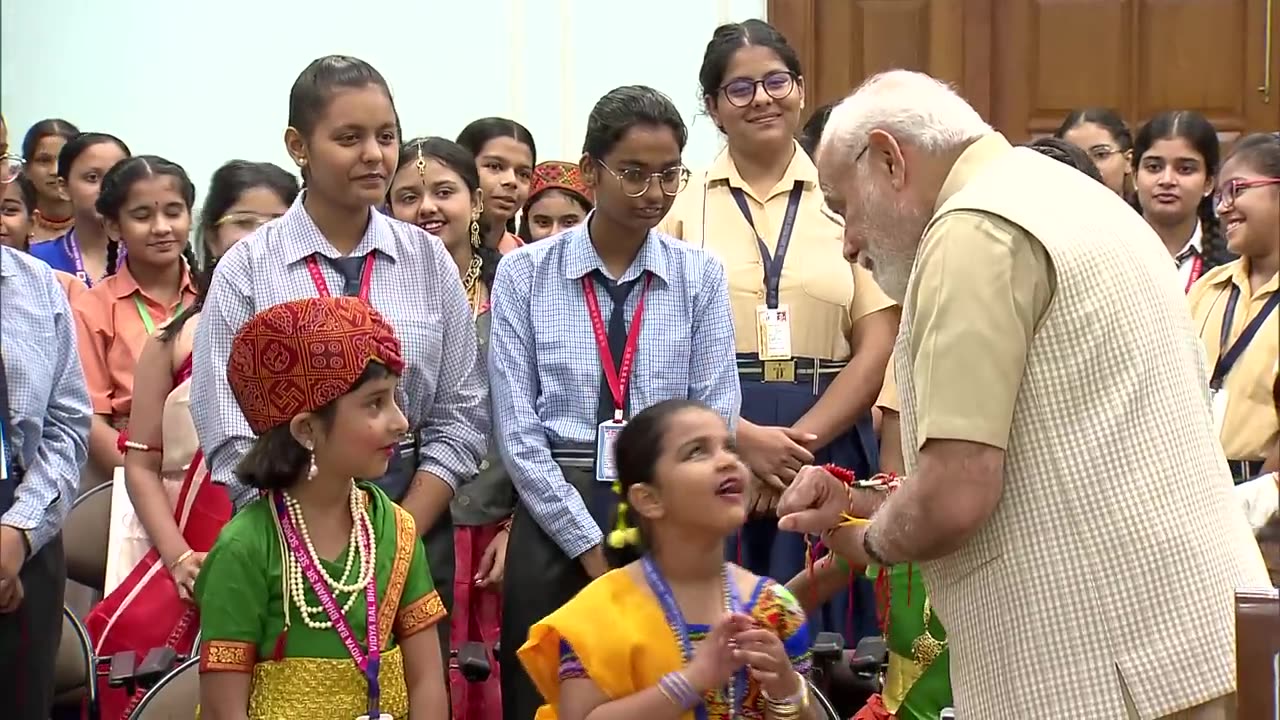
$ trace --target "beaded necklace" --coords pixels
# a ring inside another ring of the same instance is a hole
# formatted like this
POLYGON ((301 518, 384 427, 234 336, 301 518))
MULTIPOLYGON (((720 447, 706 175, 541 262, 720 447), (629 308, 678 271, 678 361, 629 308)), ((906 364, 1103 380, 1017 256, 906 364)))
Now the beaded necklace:
MULTIPOLYGON (((651 555, 645 555, 642 559, 642 566, 649 586, 662 607, 665 619, 681 650, 682 666, 687 666, 693 659, 693 649, 688 625, 674 597, 674 593, 654 562, 651 555)), ((728 707, 730 719, 738 717, 741 709, 739 703, 746 700, 746 669, 741 669, 735 673, 733 680, 728 686, 728 707)), ((728 563, 724 563, 721 570, 722 596, 726 611, 731 613, 740 612, 740 606, 736 585, 731 581, 728 563)), ((695 718, 699 720, 709 720, 705 699, 694 708, 695 718)))
MULTIPOLYGON (((376 563, 376 550, 372 522, 366 510, 363 493, 353 483, 349 503, 352 520, 352 528, 348 543, 344 568, 339 580, 332 578, 325 569, 311 539, 298 501, 286 492, 282 493, 288 517, 302 538, 306 551, 326 585, 332 589, 335 595, 349 594, 342 606, 342 614, 346 614, 373 580, 376 563), (358 556, 359 572, 352 583, 348 581, 358 556)), ((326 617, 324 607, 307 604, 305 594, 306 582, 302 566, 290 551, 280 535, 282 558, 285 566, 282 575, 284 597, 285 631, 290 625, 290 606, 296 607, 306 627, 318 630, 333 629, 332 620, 317 619, 326 617)), ((277 532, 281 523, 277 520, 277 532)))

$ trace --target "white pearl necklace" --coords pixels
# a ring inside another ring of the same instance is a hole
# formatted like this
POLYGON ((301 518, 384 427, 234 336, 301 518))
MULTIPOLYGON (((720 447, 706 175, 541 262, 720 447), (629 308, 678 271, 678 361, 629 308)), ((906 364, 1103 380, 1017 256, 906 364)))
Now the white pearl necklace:
MULTIPOLYGON (((353 485, 351 494, 350 507, 353 522, 347 550, 345 566, 340 580, 335 580, 328 575, 312 543, 299 503, 285 492, 284 497, 289 518, 302 539, 308 554, 325 583, 330 587, 334 595, 349 594, 342 606, 342 614, 346 614, 373 579, 376 562, 376 550, 371 519, 365 509, 361 491, 353 485), (357 554, 360 562, 358 575, 353 583, 345 582, 351 573, 357 554)), ((322 606, 309 606, 305 598, 306 580, 301 565, 290 551, 284 558, 288 589, 287 603, 291 600, 300 613, 305 624, 312 629, 327 630, 333 627, 322 606)))

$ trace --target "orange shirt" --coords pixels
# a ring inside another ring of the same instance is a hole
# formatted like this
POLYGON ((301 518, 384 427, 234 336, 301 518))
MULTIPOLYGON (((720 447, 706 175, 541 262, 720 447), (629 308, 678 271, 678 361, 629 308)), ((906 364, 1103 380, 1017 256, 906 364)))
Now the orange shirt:
POLYGON ((497 245, 497 250, 503 255, 507 254, 523 246, 524 242, 516 235, 507 231, 497 245))
POLYGON ((189 307, 197 296, 189 274, 184 275, 181 300, 168 308, 143 292, 130 273, 126 263, 114 274, 72 300, 77 327, 79 351, 94 413, 108 416, 114 421, 127 421, 131 408, 134 371, 138 357, 149 334, 141 313, 144 307, 154 327, 161 327, 182 307, 189 307))
POLYGON ((54 274, 66 293, 69 303, 74 306, 79 296, 85 293, 88 289, 84 282, 75 276, 65 272, 54 270, 54 274))

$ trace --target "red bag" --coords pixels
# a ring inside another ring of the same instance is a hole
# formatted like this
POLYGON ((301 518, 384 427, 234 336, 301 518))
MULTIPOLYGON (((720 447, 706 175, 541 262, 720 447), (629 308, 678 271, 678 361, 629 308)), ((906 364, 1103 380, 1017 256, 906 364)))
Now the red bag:
MULTIPOLYGON (((98 658, 107 658, 116 653, 133 650, 140 660, 150 649, 166 646, 183 655, 190 655, 199 630, 198 613, 196 606, 179 598, 176 586, 157 550, 153 547, 126 578, 124 582, 93 608, 84 621, 98 658)), ((191 549, 196 552, 207 552, 232 514, 232 506, 224 488, 212 482, 201 451, 197 451, 187 472, 175 509, 175 521, 191 549)), ((130 697, 123 689, 110 689, 103 677, 99 682, 99 701, 102 720, 125 720, 144 693, 140 690, 130 697)))

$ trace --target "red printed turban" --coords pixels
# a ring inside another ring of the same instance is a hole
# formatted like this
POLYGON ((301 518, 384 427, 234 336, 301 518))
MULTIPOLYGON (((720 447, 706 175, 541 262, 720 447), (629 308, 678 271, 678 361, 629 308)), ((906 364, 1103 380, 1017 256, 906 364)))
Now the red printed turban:
POLYGON ((317 411, 350 391, 370 362, 379 362, 398 375, 404 370, 400 343, 390 325, 371 307, 356 297, 307 298, 275 305, 255 315, 234 337, 227 372, 229 385, 251 427, 257 435, 288 422, 298 414, 317 411))

